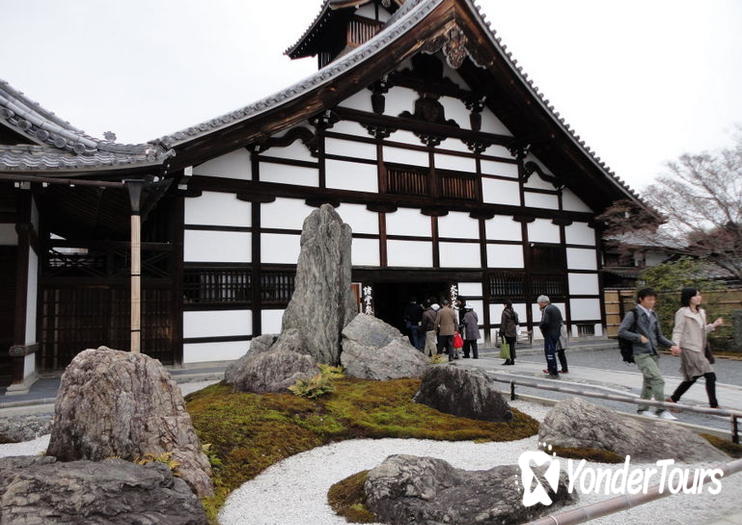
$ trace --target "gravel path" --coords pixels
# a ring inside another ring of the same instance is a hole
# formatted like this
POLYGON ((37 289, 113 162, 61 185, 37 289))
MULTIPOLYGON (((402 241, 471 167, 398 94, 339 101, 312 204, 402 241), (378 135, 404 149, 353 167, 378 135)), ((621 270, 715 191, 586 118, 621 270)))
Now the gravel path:
MULTIPOLYGON (((291 457, 271 467, 233 492, 229 497, 219 516, 221 525, 329 525, 346 523, 344 519, 336 515, 326 503, 328 489, 336 482, 361 470, 373 468, 391 454, 408 454, 437 457, 446 460, 456 467, 472 470, 488 469, 498 465, 516 464, 519 456, 524 450, 537 450, 537 436, 511 442, 482 443, 466 442, 447 442, 407 439, 352 440, 317 448, 291 457)), ((742 494, 742 474, 737 474, 723 481, 723 489, 719 495, 675 495, 611 516, 596 520, 592 523, 618 525, 631 524, 642 525, 653 522, 660 516, 662 524, 708 523, 735 512, 742 512, 742 503, 734 495, 742 494)), ((520 400, 511 405, 541 421, 549 408, 520 400)), ((578 506, 607 499, 605 495, 581 495, 578 506)), ((618 469, 623 466, 606 465, 589 462, 604 468, 618 469)))

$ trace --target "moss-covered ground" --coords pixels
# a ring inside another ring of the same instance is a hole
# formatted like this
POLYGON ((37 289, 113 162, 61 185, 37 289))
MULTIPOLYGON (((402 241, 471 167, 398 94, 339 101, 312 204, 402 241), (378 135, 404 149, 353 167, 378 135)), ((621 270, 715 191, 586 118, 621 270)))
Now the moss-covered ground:
POLYGON ((186 397, 187 407, 202 443, 211 444, 209 454, 212 461, 215 495, 203 501, 210 521, 215 524, 217 513, 229 493, 273 464, 292 455, 335 441, 359 438, 412 438, 457 441, 463 440, 492 441, 506 441, 522 439, 538 433, 538 421, 513 408, 513 419, 509 422, 486 422, 453 416, 411 401, 420 384, 420 380, 406 379, 380 382, 345 378, 334 381, 335 392, 312 401, 289 394, 256 394, 232 392, 232 387, 223 383, 215 384, 186 397))
POLYGON ((366 496, 363 488, 369 471, 365 470, 348 477, 332 485, 328 492, 328 503, 335 512, 339 515, 345 517, 346 521, 353 523, 372 523, 377 521, 376 516, 368 508, 366 504, 366 496))
POLYGON ((720 450, 724 452, 733 458, 738 459, 742 458, 742 444, 735 444, 729 439, 720 437, 712 434, 702 433, 700 435, 706 439, 707 441, 720 450))

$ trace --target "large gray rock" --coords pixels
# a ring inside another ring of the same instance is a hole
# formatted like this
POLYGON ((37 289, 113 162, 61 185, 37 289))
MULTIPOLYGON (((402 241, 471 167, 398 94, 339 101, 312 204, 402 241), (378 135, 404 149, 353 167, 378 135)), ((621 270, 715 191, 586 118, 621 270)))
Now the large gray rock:
POLYGON ((101 462, 77 461, 60 464, 50 457, 0 459, 0 522, 4 524, 42 525, 61 524, 150 525, 205 525, 207 521, 202 506, 185 481, 173 475, 165 464, 155 462, 142 466, 119 459, 109 459, 101 462))
POLYGON ((85 350, 75 357, 63 374, 57 397, 48 454, 62 461, 73 461, 83 459, 98 461, 114 456, 130 460, 150 454, 157 456, 170 452, 173 460, 180 463, 177 472, 201 498, 213 494, 210 465, 194 429, 179 388, 159 361, 146 355, 114 350, 85 350))
POLYGON ((409 377, 421 377, 429 366, 429 362, 425 355, 413 347, 398 330, 377 318, 366 314, 358 314, 343 330, 341 361, 347 375, 363 379, 384 380, 409 377))
POLYGON ((297 265, 294 293, 282 319, 282 332, 292 328, 297 328, 304 339, 306 352, 310 354, 320 363, 338 365, 340 355, 340 334, 343 329, 357 313, 351 287, 351 227, 345 224, 331 205, 325 204, 313 211, 304 221, 301 239, 301 249, 297 265))
POLYGON ((496 389, 494 381, 481 370, 470 370, 451 365, 437 365, 429 368, 424 375, 419 390, 413 398, 416 402, 428 405, 440 411, 458 416, 487 421, 510 421, 513 417, 510 407, 500 393, 496 389))
POLYGON ((31 440, 50 432, 52 418, 51 414, 36 414, 34 415, 28 415, 8 416, 0 419, 0 444, 5 443, 16 443, 31 440))
POLYGON ((539 440, 553 446, 576 448, 591 448, 608 450, 622 456, 631 455, 632 460, 651 462, 658 460, 671 458, 681 462, 720 461, 729 461, 729 457, 694 432, 680 426, 662 420, 638 419, 622 415, 610 409, 595 405, 576 397, 557 403, 547 414, 539 428, 539 440))
POLYGON ((251 340, 248 352, 238 359, 230 363, 225 370, 225 382, 229 384, 234 384, 239 371, 257 354, 268 351, 278 338, 278 334, 263 334, 251 340))
MULTIPOLYGON (((522 503, 523 489, 520 480, 520 468, 516 465, 499 466, 483 471, 467 471, 455 468, 446 462, 437 458, 402 455, 395 455, 387 458, 381 465, 369 471, 367 480, 364 485, 368 508, 384 523, 399 525, 481 524, 486 525, 516 524, 531 520, 577 500, 577 496, 567 492, 567 473, 560 473, 557 493, 547 488, 547 492, 553 502, 549 507, 539 504, 525 508, 522 503)), ((536 476, 545 488, 550 486, 543 478, 543 472, 534 467, 536 476)))

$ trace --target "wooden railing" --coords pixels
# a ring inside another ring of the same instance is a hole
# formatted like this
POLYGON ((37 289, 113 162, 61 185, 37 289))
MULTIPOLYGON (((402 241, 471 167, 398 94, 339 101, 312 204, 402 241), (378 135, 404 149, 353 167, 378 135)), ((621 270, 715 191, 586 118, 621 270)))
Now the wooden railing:
POLYGON ((349 47, 356 47, 371 39, 380 30, 384 23, 361 17, 354 17, 350 19, 347 31, 347 42, 349 47))

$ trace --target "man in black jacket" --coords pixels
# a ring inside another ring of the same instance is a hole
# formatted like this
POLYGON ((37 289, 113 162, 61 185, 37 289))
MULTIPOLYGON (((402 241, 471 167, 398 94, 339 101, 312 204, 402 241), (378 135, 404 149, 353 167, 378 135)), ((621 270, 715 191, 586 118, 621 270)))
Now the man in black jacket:
POLYGON ((551 303, 549 297, 541 295, 537 298, 537 302, 542 312, 542 317, 539 326, 544 338, 544 346, 548 376, 553 379, 559 379, 559 375, 556 362, 556 353, 561 327, 563 320, 560 309, 551 303))
POLYGON ((416 298, 412 297, 406 307, 403 315, 404 319, 405 327, 407 329, 410 342, 415 348, 422 351, 424 344, 424 339, 421 333, 420 327, 421 319, 422 321, 423 310, 422 306, 418 304, 416 298))

